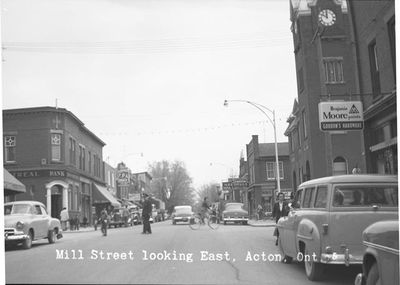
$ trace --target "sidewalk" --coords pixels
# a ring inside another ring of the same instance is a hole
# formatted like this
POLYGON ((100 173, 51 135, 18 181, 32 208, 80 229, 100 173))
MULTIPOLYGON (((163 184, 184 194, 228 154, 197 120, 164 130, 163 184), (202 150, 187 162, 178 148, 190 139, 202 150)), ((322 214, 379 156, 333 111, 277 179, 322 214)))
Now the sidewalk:
POLYGON ((275 220, 268 219, 264 220, 258 220, 252 219, 248 221, 248 223, 250 226, 259 227, 275 227, 276 223, 275 224, 275 220))
MULTIPOLYGON (((64 231, 61 232, 64 234, 74 233, 78 233, 89 232, 94 231, 94 227, 90 226, 86 227, 87 228, 83 227, 80 227, 79 230, 72 230, 68 229, 64 231)), ((100 230, 100 226, 99 225, 97 230, 100 230)))

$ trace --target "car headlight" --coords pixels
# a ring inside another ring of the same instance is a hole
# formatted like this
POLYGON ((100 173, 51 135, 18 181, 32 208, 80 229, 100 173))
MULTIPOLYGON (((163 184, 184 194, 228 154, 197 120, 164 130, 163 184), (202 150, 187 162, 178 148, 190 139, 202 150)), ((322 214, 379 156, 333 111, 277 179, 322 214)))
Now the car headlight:
POLYGON ((21 230, 23 229, 24 223, 20 221, 19 220, 16 224, 16 229, 21 230))

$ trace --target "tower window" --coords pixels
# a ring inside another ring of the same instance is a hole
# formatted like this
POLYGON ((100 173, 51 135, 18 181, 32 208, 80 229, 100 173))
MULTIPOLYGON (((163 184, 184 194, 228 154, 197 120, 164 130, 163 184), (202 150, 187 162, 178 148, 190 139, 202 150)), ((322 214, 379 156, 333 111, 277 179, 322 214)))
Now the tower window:
POLYGON ((344 83, 343 68, 343 60, 340 56, 336 58, 324 58, 323 60, 325 76, 325 83, 344 83))

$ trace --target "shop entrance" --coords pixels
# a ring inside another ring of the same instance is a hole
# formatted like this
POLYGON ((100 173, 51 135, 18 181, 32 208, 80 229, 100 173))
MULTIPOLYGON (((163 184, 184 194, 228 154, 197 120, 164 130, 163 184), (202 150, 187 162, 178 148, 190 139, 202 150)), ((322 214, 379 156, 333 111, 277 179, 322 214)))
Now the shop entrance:
POLYGON ((60 186, 56 185, 51 188, 51 216, 54 218, 60 218, 60 213, 62 209, 62 187, 60 186))

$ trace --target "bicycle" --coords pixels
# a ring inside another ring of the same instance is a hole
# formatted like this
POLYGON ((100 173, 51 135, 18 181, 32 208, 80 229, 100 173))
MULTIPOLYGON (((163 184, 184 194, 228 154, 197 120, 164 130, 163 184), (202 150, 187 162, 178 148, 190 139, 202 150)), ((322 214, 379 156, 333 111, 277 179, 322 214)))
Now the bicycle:
POLYGON ((196 230, 200 228, 200 226, 207 224, 211 229, 215 230, 219 228, 219 218, 215 215, 209 214, 211 213, 206 213, 204 218, 203 220, 201 214, 196 214, 194 218, 189 222, 189 226, 192 230, 196 230))

